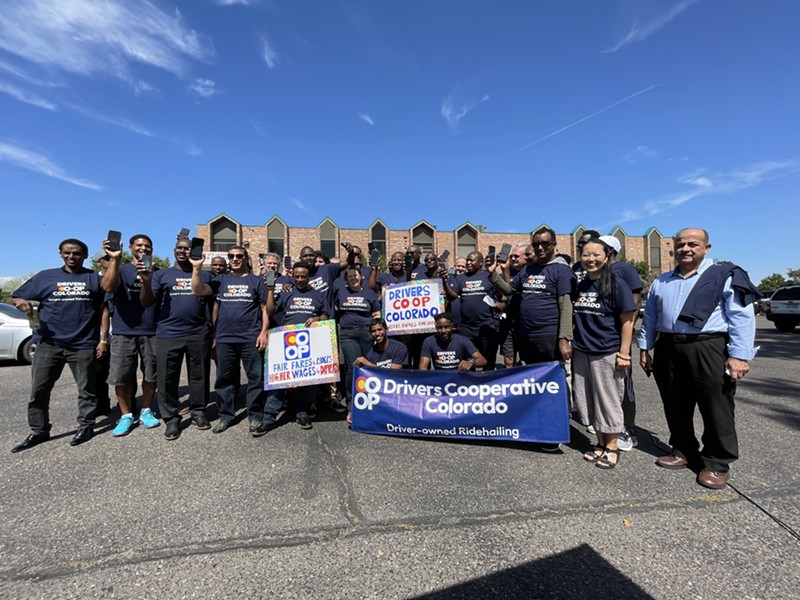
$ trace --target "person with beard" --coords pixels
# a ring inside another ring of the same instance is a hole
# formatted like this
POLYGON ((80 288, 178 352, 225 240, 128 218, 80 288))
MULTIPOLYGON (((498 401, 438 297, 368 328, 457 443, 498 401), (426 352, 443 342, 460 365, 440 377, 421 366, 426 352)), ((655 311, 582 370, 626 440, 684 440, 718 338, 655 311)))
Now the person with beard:
MULTIPOLYGON (((190 240, 184 238, 177 241, 174 250, 175 264, 171 267, 154 272, 140 271, 142 279, 141 302, 144 307, 156 306, 157 386, 161 416, 166 425, 164 436, 168 440, 176 440, 181 434, 181 423, 179 393, 179 385, 184 356, 186 360, 189 385, 189 407, 192 423, 201 431, 211 427, 205 413, 209 391, 208 381, 211 344, 211 303, 205 298, 192 295, 192 267, 189 257, 191 248, 190 240)), ((211 282, 212 275, 204 270, 200 276, 204 283, 211 282)))
POLYGON ((486 366, 487 361, 470 340, 462 335, 453 333, 452 316, 446 312, 436 314, 435 318, 436 334, 432 335, 425 339, 422 348, 419 369, 424 370, 431 368, 438 370, 457 370, 462 373, 472 370, 476 367, 482 367, 486 366))

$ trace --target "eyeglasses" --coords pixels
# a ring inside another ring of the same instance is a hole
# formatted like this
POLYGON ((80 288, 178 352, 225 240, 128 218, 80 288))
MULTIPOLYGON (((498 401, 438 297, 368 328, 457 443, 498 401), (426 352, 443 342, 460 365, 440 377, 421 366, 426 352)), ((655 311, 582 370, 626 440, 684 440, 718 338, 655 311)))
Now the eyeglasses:
POLYGON ((545 248, 551 246, 555 242, 551 241, 547 241, 543 242, 532 242, 532 244, 531 244, 534 248, 541 247, 545 248))
POLYGON ((236 254, 228 253, 227 255, 228 259, 232 260, 233 259, 243 259, 245 255, 243 254, 236 254))

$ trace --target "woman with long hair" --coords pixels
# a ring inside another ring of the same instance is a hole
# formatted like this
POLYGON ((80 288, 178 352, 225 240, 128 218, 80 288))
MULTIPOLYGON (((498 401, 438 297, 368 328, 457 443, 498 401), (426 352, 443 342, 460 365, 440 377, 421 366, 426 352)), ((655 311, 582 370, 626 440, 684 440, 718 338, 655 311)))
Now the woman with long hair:
POLYGON ((610 260, 611 248, 599 239, 591 239, 583 246, 580 258, 586 276, 577 286, 574 308, 574 330, 572 365, 573 371, 573 396, 576 409, 582 421, 590 423, 596 431, 597 444, 593 450, 584 454, 584 459, 601 469, 613 469, 619 461, 618 436, 624 429, 622 406, 625 373, 631 363, 630 350, 634 319, 637 308, 634 304, 631 291, 627 284, 612 272, 610 260))

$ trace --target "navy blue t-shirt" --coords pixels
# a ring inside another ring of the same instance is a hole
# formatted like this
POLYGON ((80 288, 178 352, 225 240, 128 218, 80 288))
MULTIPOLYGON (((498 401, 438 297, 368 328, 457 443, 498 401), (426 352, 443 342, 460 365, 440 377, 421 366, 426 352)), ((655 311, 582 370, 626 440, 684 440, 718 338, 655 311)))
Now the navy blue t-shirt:
POLYGON ((114 309, 111 314, 111 322, 114 335, 137 336, 150 336, 156 334, 156 311, 155 306, 144 308, 141 304, 140 298, 142 283, 135 265, 131 263, 120 265, 119 270, 120 284, 116 291, 108 295, 109 300, 113 301, 114 309))
MULTIPOLYGON (((342 269, 339 278, 338 276, 334 282, 333 287, 334 296, 338 290, 347 285, 347 278, 346 278, 348 269, 342 269)), ((372 268, 368 266, 361 266, 360 270, 362 277, 362 283, 364 287, 366 287, 372 272, 372 268)))
POLYGON ((437 278, 437 273, 435 270, 433 274, 428 275, 427 268, 424 264, 420 264, 412 270, 410 279, 413 280, 431 278, 437 278))
POLYGON ((478 334, 481 326, 490 325, 494 327, 498 324, 494 319, 493 308, 483 300, 487 295, 494 299, 496 289, 489 279, 488 273, 483 270, 471 275, 465 274, 458 275, 450 285, 455 292, 459 294, 461 305, 460 330, 462 334, 470 336, 478 334))
POLYGON ((511 283, 512 291, 520 295, 519 316, 516 323, 517 332, 527 337, 557 336, 559 316, 558 301, 559 296, 574 294, 575 276, 571 268, 562 261, 553 261, 543 266, 537 263, 529 264, 515 276, 511 283))
POLYGON ((611 269, 617 278, 618 282, 620 279, 626 282, 632 293, 641 293, 644 286, 638 271, 632 264, 618 261, 611 264, 611 269))
POLYGON ((74 350, 95 348, 100 338, 100 308, 105 295, 100 285, 101 278, 97 272, 82 268, 75 273, 69 273, 63 268, 43 270, 32 277, 12 293, 12 297, 40 302, 39 312, 40 326, 34 333, 34 342, 51 341, 58 345, 74 350))
POLYGON ((473 343, 466 337, 458 334, 452 334, 451 339, 447 342, 441 341, 437 335, 432 335, 424 340, 420 356, 430 358, 434 369, 447 370, 457 369, 461 360, 467 360, 473 356, 477 349, 473 343))
POLYGON ((283 292, 283 285, 287 283, 293 287, 294 283, 291 277, 284 275, 277 275, 275 282, 275 286, 273 290, 274 297, 274 301, 276 308, 275 314, 270 317, 270 327, 276 327, 282 320, 282 313, 277 308, 279 305, 281 295, 289 292, 283 292))
MULTIPOLYGON (((157 325, 156 334, 158 338, 176 338, 198 333, 210 325, 211 316, 210 311, 211 303, 204 297, 192 295, 191 284, 192 273, 173 266, 166 269, 156 271, 153 275, 151 288, 156 301, 156 319, 157 325)), ((212 278, 210 272, 202 271, 201 276, 204 283, 210 283, 212 278)))
POLYGON ((621 322, 619 318, 620 313, 636 310, 631 291, 626 282, 620 278, 616 279, 617 290, 615 297, 600 297, 598 291, 598 282, 587 277, 577 285, 573 311, 575 324, 573 346, 579 350, 591 354, 607 354, 618 352, 620 348, 620 340, 621 322))
POLYGON ((216 342, 229 343, 254 342, 261 332, 263 321, 262 304, 266 303, 267 295, 263 277, 249 273, 241 277, 229 272, 214 278, 209 284, 219 305, 218 316, 216 326, 216 342))
POLYGON ((402 343, 392 338, 388 338, 388 343, 386 348, 381 352, 373 345, 365 355, 365 358, 380 368, 391 368, 393 364, 404 366, 409 363, 407 347, 402 343))
MULTIPOLYGON (((460 327, 461 319, 461 297, 449 301, 449 311, 452 316, 452 324, 460 327)), ((455 281, 458 275, 449 275, 448 278, 448 284, 453 288, 455 284, 455 281)))
POLYGON ((380 285, 378 286, 384 287, 391 284, 401 283, 406 281, 406 276, 405 272, 401 272, 400 275, 395 275, 390 272, 377 275, 376 282, 380 285))
POLYGON ((340 272, 340 265, 332 263, 330 264, 324 264, 317 267, 313 275, 309 272, 309 283, 311 287, 326 296, 330 297, 334 283, 340 272))
POLYGON ((351 327, 357 325, 368 325, 373 318, 372 314, 381 310, 381 305, 376 293, 372 289, 364 288, 358 292, 353 291, 346 286, 337 290, 335 297, 336 318, 340 327, 351 327))
POLYGON ((278 323, 279 326, 298 324, 304 324, 310 317, 319 316, 324 312, 330 316, 328 304, 322 294, 313 288, 308 288, 304 293, 295 288, 289 292, 282 293, 279 302, 276 306, 276 313, 282 313, 282 318, 278 323))

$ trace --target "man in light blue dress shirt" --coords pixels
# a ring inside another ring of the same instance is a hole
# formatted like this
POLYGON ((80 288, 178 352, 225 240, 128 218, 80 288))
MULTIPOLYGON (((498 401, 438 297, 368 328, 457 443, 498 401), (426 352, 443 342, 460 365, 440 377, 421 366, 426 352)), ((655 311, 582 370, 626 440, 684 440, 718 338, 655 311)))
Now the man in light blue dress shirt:
POLYGON ((639 341, 641 367, 649 374, 652 370, 660 392, 670 433, 671 455, 661 457, 656 461, 659 466, 669 469, 698 468, 697 483, 712 489, 722 489, 727 483, 730 463, 739 458, 734 416, 734 398, 736 381, 744 377, 754 356, 755 319, 753 308, 741 290, 753 285, 739 267, 726 267, 732 274, 705 257, 711 247, 706 230, 691 228, 680 231, 673 240, 677 268, 661 275, 651 286, 639 341), (693 418, 696 405, 700 411, 703 421, 702 450, 694 432, 693 418), (705 306, 705 315, 697 319, 696 315, 703 312, 705 306), (655 348, 655 360, 650 354, 655 348))

